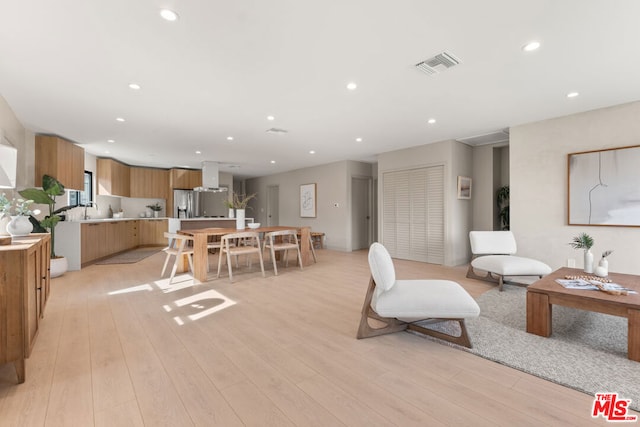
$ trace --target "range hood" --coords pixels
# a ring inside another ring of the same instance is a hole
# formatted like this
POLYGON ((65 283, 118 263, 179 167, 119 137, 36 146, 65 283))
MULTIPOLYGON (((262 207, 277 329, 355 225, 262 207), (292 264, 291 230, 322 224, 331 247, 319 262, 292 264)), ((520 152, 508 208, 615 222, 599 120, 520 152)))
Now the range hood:
POLYGON ((194 190, 199 191, 226 191, 229 190, 225 187, 220 187, 219 182, 219 166, 218 162, 210 161, 202 161, 202 186, 194 189, 194 190))

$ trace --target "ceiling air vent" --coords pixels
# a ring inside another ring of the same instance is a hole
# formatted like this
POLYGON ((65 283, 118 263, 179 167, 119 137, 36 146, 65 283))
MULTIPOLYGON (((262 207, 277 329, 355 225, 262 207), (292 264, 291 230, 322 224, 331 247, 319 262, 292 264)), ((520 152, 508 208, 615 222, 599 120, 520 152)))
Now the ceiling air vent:
POLYGON ((284 129, 276 128, 271 128, 266 130, 266 133, 277 134, 279 135, 288 133, 288 131, 284 129))
POLYGON ((477 146, 505 142, 509 142, 509 132, 508 127, 504 129, 500 130, 486 134, 463 138, 456 139, 456 141, 464 143, 471 146, 477 146))
POLYGON ((444 52, 438 54, 431 58, 425 60, 415 65, 416 68, 426 74, 431 75, 436 74, 447 69, 460 64, 460 60, 450 53, 444 52))

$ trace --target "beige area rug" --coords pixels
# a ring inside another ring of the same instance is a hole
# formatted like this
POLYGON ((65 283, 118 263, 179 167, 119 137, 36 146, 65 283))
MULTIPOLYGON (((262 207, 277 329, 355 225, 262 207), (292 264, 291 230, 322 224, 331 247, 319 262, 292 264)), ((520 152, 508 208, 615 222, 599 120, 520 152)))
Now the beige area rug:
POLYGON ((137 249, 125 252, 103 260, 96 263, 96 265, 121 264, 127 264, 136 263, 142 260, 159 252, 164 248, 161 247, 155 247, 149 248, 137 249))
MULTIPOLYGON (((627 319, 619 317, 560 306, 553 306, 553 332, 549 339, 526 333, 526 287, 505 285, 503 293, 493 288, 476 299, 481 309, 480 317, 468 320, 466 324, 473 347, 470 349, 446 343, 460 349, 556 383, 593 395, 597 392, 618 392, 623 398, 632 399, 631 408, 640 411, 640 363, 627 359, 627 319)), ((458 334, 457 323, 443 322, 428 327, 458 334)))

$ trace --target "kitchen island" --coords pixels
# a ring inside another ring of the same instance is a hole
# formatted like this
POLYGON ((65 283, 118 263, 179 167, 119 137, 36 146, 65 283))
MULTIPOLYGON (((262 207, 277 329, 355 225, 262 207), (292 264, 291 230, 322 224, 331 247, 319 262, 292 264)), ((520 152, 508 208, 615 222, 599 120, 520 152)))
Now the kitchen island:
MULTIPOLYGON (((63 221, 58 223, 56 229, 55 250, 56 254, 67 257, 69 271, 75 271, 102 259, 141 246, 151 246, 166 245, 167 241, 164 237, 164 231, 175 232, 180 229, 194 229, 218 227, 226 228, 235 227, 236 220, 232 218, 101 218, 76 221, 63 221)), ((246 222, 252 222, 252 218, 247 218, 246 222)))
POLYGON ((163 233, 168 230, 168 218, 101 218, 76 221, 63 221, 58 223, 56 228, 55 251, 57 255, 66 256, 68 264, 68 270, 73 271, 79 270, 83 267, 110 256, 141 246, 148 246, 167 245, 163 233))
MULTIPOLYGON (((236 227, 236 219, 226 217, 228 218, 169 218, 169 222, 168 226, 169 232, 174 233, 180 230, 188 230, 208 228, 232 228, 236 227)), ((245 223, 249 223, 253 222, 253 218, 245 218, 245 223)))

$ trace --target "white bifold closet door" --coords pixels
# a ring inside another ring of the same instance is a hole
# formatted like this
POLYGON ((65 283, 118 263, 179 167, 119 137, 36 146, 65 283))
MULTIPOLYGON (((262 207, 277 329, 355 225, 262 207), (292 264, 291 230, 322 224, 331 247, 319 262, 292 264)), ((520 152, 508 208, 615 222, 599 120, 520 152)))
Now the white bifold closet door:
POLYGON ((444 264, 444 166, 435 166, 404 171, 388 172, 383 174, 383 243, 392 257, 438 264, 444 264))

